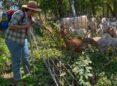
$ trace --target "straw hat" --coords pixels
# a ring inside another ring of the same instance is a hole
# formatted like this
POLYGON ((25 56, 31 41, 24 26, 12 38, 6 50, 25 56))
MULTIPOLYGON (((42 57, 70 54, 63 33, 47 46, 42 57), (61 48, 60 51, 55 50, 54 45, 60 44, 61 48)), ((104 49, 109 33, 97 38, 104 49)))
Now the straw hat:
POLYGON ((38 5, 36 1, 30 1, 26 4, 28 5, 22 5, 23 8, 25 8, 35 11, 41 11, 40 7, 39 9, 38 6, 38 5))

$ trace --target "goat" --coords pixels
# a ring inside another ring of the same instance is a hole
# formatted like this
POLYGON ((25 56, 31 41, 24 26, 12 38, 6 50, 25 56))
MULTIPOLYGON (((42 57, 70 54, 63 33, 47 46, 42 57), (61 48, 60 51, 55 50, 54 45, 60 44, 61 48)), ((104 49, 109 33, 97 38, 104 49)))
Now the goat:
POLYGON ((95 46, 98 48, 103 51, 107 49, 107 48, 111 46, 111 47, 115 48, 113 47, 117 47, 117 38, 112 38, 110 34, 106 33, 101 37, 86 38, 76 37, 67 37, 67 33, 68 34, 66 29, 68 28, 62 27, 61 34, 62 38, 63 38, 67 49, 69 49, 73 50, 77 52, 81 52, 84 46, 86 48, 88 44, 92 44, 90 45, 95 46))
POLYGON ((67 49, 73 50, 77 52, 81 52, 84 47, 87 47, 88 44, 95 45, 96 44, 95 40, 91 38, 87 38, 75 37, 68 37, 67 34, 68 34, 67 29, 65 26, 61 26, 61 32, 60 30, 61 34, 61 35, 65 43, 67 49))
POLYGON ((117 38, 112 38, 112 36, 110 34, 106 33, 101 37, 97 37, 97 40, 96 37, 92 39, 96 42, 96 43, 99 49, 103 51, 106 50, 108 49, 106 48, 112 47, 113 49, 117 47, 117 38))

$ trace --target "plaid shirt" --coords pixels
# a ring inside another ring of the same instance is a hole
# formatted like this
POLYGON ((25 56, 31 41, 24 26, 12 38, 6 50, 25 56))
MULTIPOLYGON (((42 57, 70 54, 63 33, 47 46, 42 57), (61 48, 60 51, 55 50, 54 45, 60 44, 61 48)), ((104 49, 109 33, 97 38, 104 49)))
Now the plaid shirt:
MULTIPOLYGON (((21 29, 23 28, 19 29, 15 28, 17 29, 9 29, 9 27, 6 31, 5 37, 6 39, 10 39, 18 43, 23 45, 26 37, 26 33, 25 29, 21 29)), ((24 24, 30 21, 29 20, 29 19, 26 13, 24 14, 23 11, 19 10, 15 12, 12 16, 11 20, 9 21, 9 25, 17 25, 24 24), (23 17, 24 16, 24 19, 23 17)))

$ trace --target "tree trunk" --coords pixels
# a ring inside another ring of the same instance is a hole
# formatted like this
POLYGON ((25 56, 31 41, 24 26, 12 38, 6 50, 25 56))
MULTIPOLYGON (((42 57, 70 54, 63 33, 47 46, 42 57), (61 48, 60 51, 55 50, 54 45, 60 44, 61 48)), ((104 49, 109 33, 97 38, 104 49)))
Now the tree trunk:
POLYGON ((94 0, 90 0, 92 12, 93 15, 97 14, 96 13, 95 6, 94 2, 96 2, 94 0))
POLYGON ((107 9, 109 9, 113 17, 117 16, 115 14, 115 13, 110 5, 111 4, 107 4, 107 9))
POLYGON ((113 4, 114 12, 114 17, 117 17, 117 0, 113 0, 113 4))
POLYGON ((63 0, 57 0, 58 10, 58 12, 60 16, 60 18, 66 16, 64 15, 63 4, 63 0))

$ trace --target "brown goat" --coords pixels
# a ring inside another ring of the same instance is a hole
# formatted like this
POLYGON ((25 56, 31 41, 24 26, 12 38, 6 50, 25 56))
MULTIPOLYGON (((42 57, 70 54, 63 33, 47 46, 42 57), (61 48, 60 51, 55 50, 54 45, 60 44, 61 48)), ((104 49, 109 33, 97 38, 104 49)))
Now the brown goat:
POLYGON ((82 38, 78 37, 80 38, 76 37, 67 37, 67 33, 68 34, 66 29, 68 28, 62 27, 61 31, 61 35, 64 40, 66 47, 66 48, 77 52, 81 52, 83 47, 87 47, 88 44, 95 45, 96 45, 96 41, 94 39, 90 38, 82 38))

